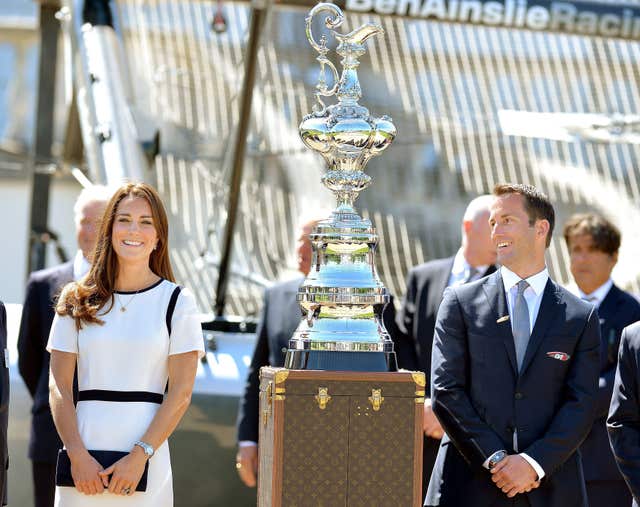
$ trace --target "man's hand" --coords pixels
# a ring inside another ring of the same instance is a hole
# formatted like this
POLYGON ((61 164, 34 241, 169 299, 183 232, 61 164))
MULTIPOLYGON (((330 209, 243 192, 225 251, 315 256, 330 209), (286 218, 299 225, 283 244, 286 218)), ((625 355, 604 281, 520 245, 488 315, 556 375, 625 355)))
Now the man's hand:
POLYGON ((493 482, 509 497, 514 497, 516 494, 528 492, 536 488, 540 485, 537 474, 531 465, 521 455, 509 455, 499 462, 491 471, 493 482))
POLYGON ((440 439, 444 436, 444 431, 431 407, 431 399, 426 398, 424 404, 423 429, 426 436, 436 439, 440 439))
POLYGON ((249 487, 255 487, 257 482, 258 458, 258 445, 247 445, 239 447, 236 457, 236 468, 241 479, 244 484, 249 487))

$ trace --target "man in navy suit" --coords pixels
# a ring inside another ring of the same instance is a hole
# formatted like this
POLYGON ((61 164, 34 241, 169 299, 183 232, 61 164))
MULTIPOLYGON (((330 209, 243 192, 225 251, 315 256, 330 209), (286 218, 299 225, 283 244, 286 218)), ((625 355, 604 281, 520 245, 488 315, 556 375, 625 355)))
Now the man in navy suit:
POLYGON ((0 456, 2 459, 0 462, 0 505, 7 505, 7 473, 9 461, 8 457, 7 432, 10 393, 8 352, 7 351, 7 326, 6 311, 3 303, 0 300, 0 353, 4 354, 0 360, 0 456))
POLYGON ((29 457, 32 461, 35 507, 52 507, 54 503, 55 483, 55 469, 58 450, 63 447, 54 425, 49 404, 49 392, 48 387, 50 354, 45 349, 54 315, 54 302, 62 287, 73 280, 78 280, 88 272, 92 253, 96 242, 99 224, 111 194, 107 187, 93 186, 82 190, 74 206, 77 244, 79 248, 74 260, 49 269, 33 272, 28 281, 18 340, 18 365, 20 373, 33 399, 31 430, 29 444, 29 457))
MULTIPOLYGON (((463 217, 461 228, 462 239, 460 248, 455 256, 443 259, 436 259, 412 268, 407 277, 407 286, 403 304, 396 318, 397 332, 392 334, 399 367, 410 370, 418 370, 425 373, 427 381, 426 391, 430 391, 431 354, 436 316, 445 288, 476 280, 495 272, 496 249, 491 240, 489 224, 489 207, 493 200, 492 196, 484 195, 475 198, 468 204, 463 217)), ((430 398, 426 398, 424 406, 423 429, 425 434, 423 450, 423 492, 426 492, 443 433, 442 428, 432 411, 430 398)))
POLYGON ((619 230, 605 218, 595 214, 576 214, 565 223, 563 234, 570 254, 570 268, 576 284, 576 295, 591 303, 597 308, 600 320, 601 341, 600 348, 600 375, 596 419, 590 433, 581 446, 581 452, 588 498, 590 507, 627 506, 631 505, 631 496, 617 467, 610 447, 606 427, 606 420, 613 389, 620 338, 623 328, 640 319, 640 303, 631 295, 618 288, 611 279, 611 273, 617 262, 621 238, 619 230))
MULTIPOLYGON (((622 333, 618 356, 618 364, 607 423, 607 427, 611 446, 619 469, 633 496, 633 506, 638 507, 640 503, 640 393, 639 389, 640 381, 640 321, 625 328, 622 333)), ((619 504, 609 503, 616 506, 619 504)))
POLYGON ((437 316, 432 359, 432 406, 446 433, 440 448, 425 501, 428 506, 457 507, 515 506, 520 507, 586 507, 587 500, 580 456, 576 450, 590 430, 596 409, 600 342, 598 317, 595 309, 550 280, 545 263, 545 252, 550 243, 555 217, 553 207, 546 196, 532 186, 508 183, 494 188, 495 200, 491 207, 490 224, 501 270, 481 280, 447 289, 437 316))

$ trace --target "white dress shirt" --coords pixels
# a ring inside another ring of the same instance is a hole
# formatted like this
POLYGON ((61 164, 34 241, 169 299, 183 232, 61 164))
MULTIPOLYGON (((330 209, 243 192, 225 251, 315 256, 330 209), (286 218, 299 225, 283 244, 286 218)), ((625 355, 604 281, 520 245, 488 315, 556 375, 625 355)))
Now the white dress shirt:
POLYGON ((482 277, 490 265, 485 265, 477 266, 474 268, 476 272, 473 276, 469 277, 472 269, 472 266, 468 263, 463 254, 462 249, 459 249, 454 258, 454 260, 447 286, 456 286, 470 281, 474 281, 482 277))
MULTIPOLYGON (((532 333, 537 318, 545 287, 549 278, 548 269, 545 267, 542 271, 530 277, 525 279, 529 285, 523 294, 526 301, 529 313, 530 323, 530 329, 532 333)), ((506 267, 502 266, 501 271, 502 278, 507 299, 510 321, 513 326, 513 310, 517 293, 517 285, 521 278, 506 267)))
POLYGON ((585 294, 580 288, 576 286, 575 289, 574 294, 586 301, 593 304, 597 308, 598 308, 609 292, 613 286, 613 282, 610 277, 605 283, 589 294, 585 294))
POLYGON ((91 266, 88 260, 84 256, 81 250, 78 250, 74 258, 73 265, 73 275, 74 281, 78 281, 85 275, 89 272, 91 266))
MULTIPOLYGON (((549 276, 546 266, 542 271, 532 276, 525 279, 529 285, 523 294, 526 301, 529 313, 530 325, 530 329, 532 333, 539 312, 540 306, 544 292, 549 276)), ((510 321, 513 326, 513 310, 517 293, 517 285, 521 278, 503 265, 501 271, 502 278, 507 299, 510 321)), ((539 480, 545 476, 545 472, 542 468, 535 460, 525 453, 519 453, 532 467, 537 474, 539 480)), ((514 447, 517 447, 517 433, 514 432, 514 447)), ((488 468, 489 459, 493 454, 484 463, 485 468, 488 468)))

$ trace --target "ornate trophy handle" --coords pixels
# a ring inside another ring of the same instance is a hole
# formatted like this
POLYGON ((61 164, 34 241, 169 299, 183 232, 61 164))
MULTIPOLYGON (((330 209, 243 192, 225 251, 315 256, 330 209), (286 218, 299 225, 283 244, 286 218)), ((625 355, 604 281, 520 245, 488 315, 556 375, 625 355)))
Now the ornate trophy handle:
POLYGON ((320 71, 316 87, 315 98, 316 102, 313 107, 313 112, 320 115, 324 114, 326 107, 321 98, 322 96, 327 97, 334 95, 337 90, 340 77, 337 68, 326 56, 328 52, 326 35, 322 35, 319 44, 315 39, 312 32, 312 21, 316 14, 323 12, 328 12, 332 15, 325 18, 325 26, 332 31, 341 25, 344 20, 344 16, 340 8, 332 4, 322 3, 315 6, 309 13, 305 19, 306 25, 306 35, 311 45, 320 55, 316 58, 320 65, 320 71), (328 89, 327 84, 325 66, 328 66, 333 76, 333 86, 328 89))

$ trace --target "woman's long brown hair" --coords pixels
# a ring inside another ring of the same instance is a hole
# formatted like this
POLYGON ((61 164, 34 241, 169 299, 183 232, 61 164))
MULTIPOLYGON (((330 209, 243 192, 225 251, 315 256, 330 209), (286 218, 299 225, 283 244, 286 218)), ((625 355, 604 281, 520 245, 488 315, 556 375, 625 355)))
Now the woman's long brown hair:
POLYGON ((101 324, 105 323, 97 316, 98 311, 110 303, 104 314, 113 309, 115 284, 118 269, 118 259, 112 245, 112 229, 118 207, 121 201, 128 197, 144 198, 150 205, 152 216, 158 239, 157 248, 150 254, 149 267, 155 274, 170 281, 175 281, 168 253, 168 222, 166 212, 159 196, 155 189, 146 183, 127 183, 117 189, 107 206, 102 220, 98 237, 93 256, 93 263, 87 275, 79 281, 67 284, 61 292, 55 311, 62 316, 68 315, 74 318, 78 331, 85 324, 101 324))

